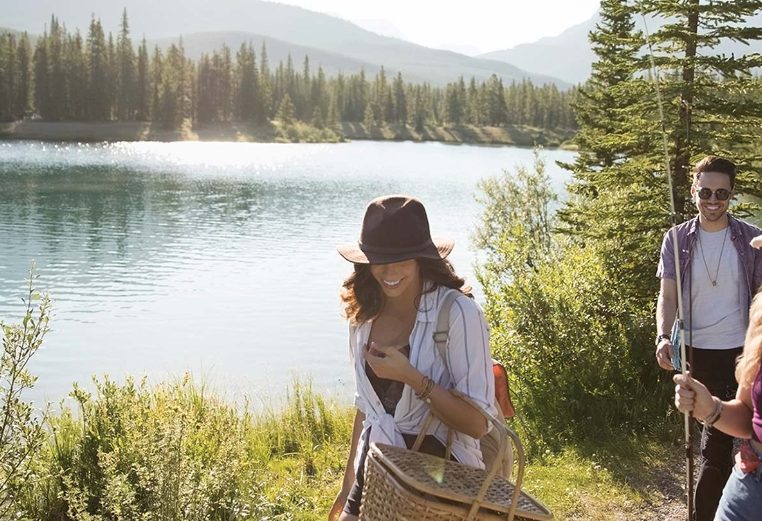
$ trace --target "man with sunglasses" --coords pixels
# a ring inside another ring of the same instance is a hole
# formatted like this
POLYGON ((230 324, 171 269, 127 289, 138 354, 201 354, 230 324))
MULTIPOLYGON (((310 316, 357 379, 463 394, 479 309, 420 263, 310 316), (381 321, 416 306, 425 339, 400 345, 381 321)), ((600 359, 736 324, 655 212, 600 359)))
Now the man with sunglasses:
MULTIPOLYGON (((728 210, 733 194, 737 167, 729 160, 715 156, 706 156, 694 167, 691 197, 699 213, 696 217, 676 227, 679 256, 686 342, 692 351, 691 375, 707 386, 711 393, 723 400, 732 399, 736 394, 735 362, 742 349, 748 321, 748 311, 753 296, 762 283, 762 253, 750 244, 762 230, 729 214, 728 210)), ((700 469, 695 491, 695 521, 709 521, 713 519, 723 488, 732 468, 733 438, 707 424, 702 430, 700 469)), ((656 312, 657 333, 656 342, 656 359, 664 370, 673 370, 673 351, 680 346, 673 346, 671 333, 677 314, 677 288, 672 229, 664 236, 657 276, 662 279, 656 312)))

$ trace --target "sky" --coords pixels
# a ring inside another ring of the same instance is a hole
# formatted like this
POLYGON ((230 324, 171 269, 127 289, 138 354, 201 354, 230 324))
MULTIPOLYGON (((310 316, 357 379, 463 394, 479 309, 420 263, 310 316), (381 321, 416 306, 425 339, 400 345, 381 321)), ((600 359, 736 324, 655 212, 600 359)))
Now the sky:
POLYGON ((522 43, 530 43, 546 36, 555 36, 572 26, 587 20, 594 14, 599 5, 599 0, 470 0, 454 2, 433 0, 275 0, 281 3, 290 4, 344 18, 370 30, 430 47, 447 49, 472 55, 509 48, 522 43))

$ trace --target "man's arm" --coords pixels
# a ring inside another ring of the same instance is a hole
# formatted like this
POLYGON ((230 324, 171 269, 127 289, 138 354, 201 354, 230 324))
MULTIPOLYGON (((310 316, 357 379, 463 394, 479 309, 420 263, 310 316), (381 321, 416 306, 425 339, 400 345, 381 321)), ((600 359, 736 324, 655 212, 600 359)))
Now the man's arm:
MULTIPOLYGON (((662 278, 656 309, 656 313, 657 335, 665 334, 669 335, 675 320, 677 312, 677 284, 675 280, 670 278, 662 278)), ((673 347, 670 339, 664 339, 660 340, 656 348, 656 355, 657 361, 662 368, 666 370, 673 370, 671 361, 673 347)))

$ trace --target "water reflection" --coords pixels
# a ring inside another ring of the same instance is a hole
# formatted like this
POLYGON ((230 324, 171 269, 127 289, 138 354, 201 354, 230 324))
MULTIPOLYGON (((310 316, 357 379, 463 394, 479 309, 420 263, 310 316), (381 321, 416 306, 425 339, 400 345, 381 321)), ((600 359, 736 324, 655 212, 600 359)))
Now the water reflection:
MULTIPOLYGON (((21 313, 20 300, 30 260, 37 260, 42 284, 54 298, 53 332, 31 368, 40 378, 37 398, 58 399, 69 390, 72 381, 86 382, 91 374, 107 372, 118 378, 146 373, 158 380, 190 370, 220 382, 229 392, 281 395, 292 374, 312 375, 318 388, 349 397, 352 377, 347 364, 345 326, 340 317, 337 288, 350 266, 337 255, 333 246, 356 238, 366 202, 379 194, 400 192, 418 195, 428 207, 433 234, 450 234, 457 240, 452 262, 471 279, 473 256, 467 243, 479 210, 472 196, 478 180, 519 164, 532 165, 532 150, 403 143, 355 143, 335 145, 289 145, 190 143, 121 143, 110 145, 59 145, 0 142, 0 317, 11 321, 21 313)), ((557 189, 561 189, 565 178, 552 162, 572 158, 569 152, 547 152, 548 167, 557 189)))

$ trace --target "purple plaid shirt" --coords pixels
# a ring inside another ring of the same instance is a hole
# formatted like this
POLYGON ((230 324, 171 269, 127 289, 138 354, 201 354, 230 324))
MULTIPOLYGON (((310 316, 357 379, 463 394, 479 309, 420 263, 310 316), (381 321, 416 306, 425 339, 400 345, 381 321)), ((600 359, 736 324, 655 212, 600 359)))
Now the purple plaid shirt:
MULTIPOLYGON (((738 288, 740 309, 748 311, 753 297, 762 284, 762 251, 751 247, 749 243, 753 237, 762 234, 762 229, 728 215, 731 241, 736 249, 744 276, 742 286, 738 288)), ((688 284, 688 274, 691 268, 690 264, 697 239, 696 229, 698 225, 698 218, 696 217, 675 227, 676 231, 680 261, 680 268, 683 300, 688 303, 690 295, 688 284)), ((676 279, 672 228, 665 234, 662 244, 659 263, 656 275, 660 278, 676 279)), ((744 324, 748 328, 748 313, 744 313, 744 324)))

